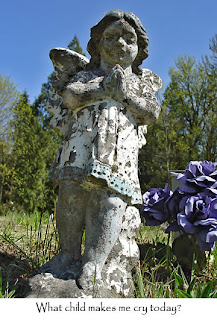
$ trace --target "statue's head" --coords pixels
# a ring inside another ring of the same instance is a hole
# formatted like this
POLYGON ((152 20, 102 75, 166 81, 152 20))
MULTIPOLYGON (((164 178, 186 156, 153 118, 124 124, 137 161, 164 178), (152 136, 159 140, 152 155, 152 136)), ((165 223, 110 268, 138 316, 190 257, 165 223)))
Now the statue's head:
MULTIPOLYGON (((118 62, 119 52, 115 53, 115 45, 114 41, 116 33, 122 27, 126 36, 126 40, 130 45, 132 58, 132 69, 134 73, 139 74, 142 72, 141 65, 143 60, 148 57, 148 46, 149 40, 146 34, 145 30, 137 16, 132 13, 124 12, 120 10, 113 10, 106 14, 105 16, 98 24, 91 28, 91 38, 87 46, 87 49, 91 56, 90 67, 99 68, 101 60, 101 55, 103 54, 101 46, 105 44, 110 42, 111 48, 110 53, 115 57, 116 53, 117 60, 117 64, 122 64, 118 62)), ((120 58, 121 60, 121 53, 120 58)))

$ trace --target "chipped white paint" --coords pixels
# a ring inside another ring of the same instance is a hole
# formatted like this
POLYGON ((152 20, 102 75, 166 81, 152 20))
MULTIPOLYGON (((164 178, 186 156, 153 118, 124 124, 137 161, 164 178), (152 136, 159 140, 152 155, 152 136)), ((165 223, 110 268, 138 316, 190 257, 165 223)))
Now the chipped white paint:
POLYGON ((117 293, 129 296, 132 291, 131 271, 138 262, 139 252, 135 240, 136 232, 140 224, 139 210, 131 205, 142 204, 142 199, 138 176, 138 150, 146 143, 145 136, 148 124, 156 120, 160 111, 155 94, 162 85, 161 79, 151 71, 147 69, 141 70, 141 63, 148 55, 148 39, 139 19, 133 14, 117 10, 107 14, 105 18, 92 28, 90 41, 88 47, 91 58, 90 63, 86 58, 67 49, 60 48, 52 49, 50 54, 56 73, 57 78, 53 85, 55 92, 54 98, 47 109, 54 115, 50 123, 63 134, 63 140, 50 172, 51 178, 60 184, 60 190, 57 208, 57 224, 62 250, 60 255, 55 257, 43 270, 50 268, 53 273, 64 278, 66 271, 77 278, 77 282, 82 288, 87 290, 91 288, 95 273, 98 280, 117 293), (84 227, 86 228, 85 250, 84 257, 80 256, 80 241, 84 227), (73 271, 76 264, 77 272, 73 271))
POLYGON ((108 173, 105 179, 110 188, 116 190, 120 187, 120 192, 127 195, 132 198, 133 203, 141 203, 141 195, 138 177, 138 154, 139 144, 143 143, 139 141, 138 130, 136 123, 129 111, 124 113, 120 104, 113 100, 109 101, 104 101, 93 104, 79 111, 77 115, 77 121, 69 121, 70 125, 67 136, 63 141, 62 145, 58 153, 50 175, 57 180, 63 180, 68 178, 64 172, 70 170, 73 174, 75 180, 78 179, 75 172, 75 168, 81 170, 85 180, 80 183, 86 182, 86 180, 90 180, 90 176, 99 177, 95 171, 96 165, 98 168, 98 174, 103 176, 103 172, 107 169, 108 173), (118 179, 118 186, 113 182, 118 179), (126 191, 126 186, 129 186, 128 191, 126 191), (93 168, 91 171, 91 165, 93 168), (122 188, 119 184, 122 184, 122 188))
POLYGON ((113 287, 113 291, 124 296, 129 296, 133 294, 133 285, 131 277, 131 271, 136 265, 139 259, 139 250, 135 240, 136 234, 138 230, 141 223, 140 215, 138 209, 132 206, 128 206, 125 212, 123 219, 122 229, 116 243, 113 248, 103 269, 102 273, 104 281, 107 284, 108 288, 113 287))

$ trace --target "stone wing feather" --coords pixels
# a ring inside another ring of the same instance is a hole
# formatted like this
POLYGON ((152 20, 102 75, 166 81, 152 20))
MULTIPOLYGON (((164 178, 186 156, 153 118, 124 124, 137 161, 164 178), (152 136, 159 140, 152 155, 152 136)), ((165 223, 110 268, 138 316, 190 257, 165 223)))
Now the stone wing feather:
POLYGON ((67 49, 58 47, 51 50, 49 54, 50 58, 52 61, 56 75, 57 79, 63 81, 61 82, 66 83, 78 72, 84 70, 89 62, 89 59, 82 55, 74 51, 67 49))

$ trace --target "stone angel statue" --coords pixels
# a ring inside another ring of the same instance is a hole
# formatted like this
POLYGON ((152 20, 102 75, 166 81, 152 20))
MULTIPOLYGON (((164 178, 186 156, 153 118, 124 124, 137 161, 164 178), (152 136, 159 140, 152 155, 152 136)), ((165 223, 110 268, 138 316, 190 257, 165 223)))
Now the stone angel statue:
MULTIPOLYGON (((150 70, 141 68, 142 61, 148 57, 148 45, 149 41, 146 32, 139 19, 132 13, 115 10, 105 15, 103 19, 91 29, 91 36, 87 49, 91 57, 90 61, 85 57, 68 49, 58 48, 50 50, 50 56, 56 72, 56 80, 53 84, 55 93, 53 103, 47 108, 53 115, 51 122, 54 127, 60 130, 63 136, 63 141, 50 171, 50 177, 59 184, 59 192, 56 217, 61 247, 61 252, 41 268, 45 271, 49 271, 61 278, 74 278, 79 288, 86 290, 91 288, 94 280, 103 281, 103 271, 106 267, 106 261, 116 245, 116 256, 123 260, 124 254, 124 249, 118 253, 117 243, 123 228, 123 224, 126 219, 126 212, 142 203, 142 199, 138 175, 138 151, 145 143, 146 126, 158 118, 160 110, 156 97, 156 92, 163 86, 160 78, 150 70), (85 251, 81 256, 81 244, 84 227, 85 229, 85 251)), ((133 222, 133 216, 128 221, 125 230, 130 229, 133 222)))

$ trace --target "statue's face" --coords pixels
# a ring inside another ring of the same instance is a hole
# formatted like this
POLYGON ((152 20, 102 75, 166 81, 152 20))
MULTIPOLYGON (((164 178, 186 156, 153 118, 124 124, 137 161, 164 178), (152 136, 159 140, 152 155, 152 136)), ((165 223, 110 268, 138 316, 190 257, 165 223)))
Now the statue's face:
POLYGON ((136 33, 134 29, 130 24, 123 20, 119 20, 121 21, 114 22, 107 28, 105 30, 102 35, 99 48, 101 57, 101 59, 112 67, 118 64, 124 68, 130 66, 135 59, 138 53, 137 37, 136 33))

